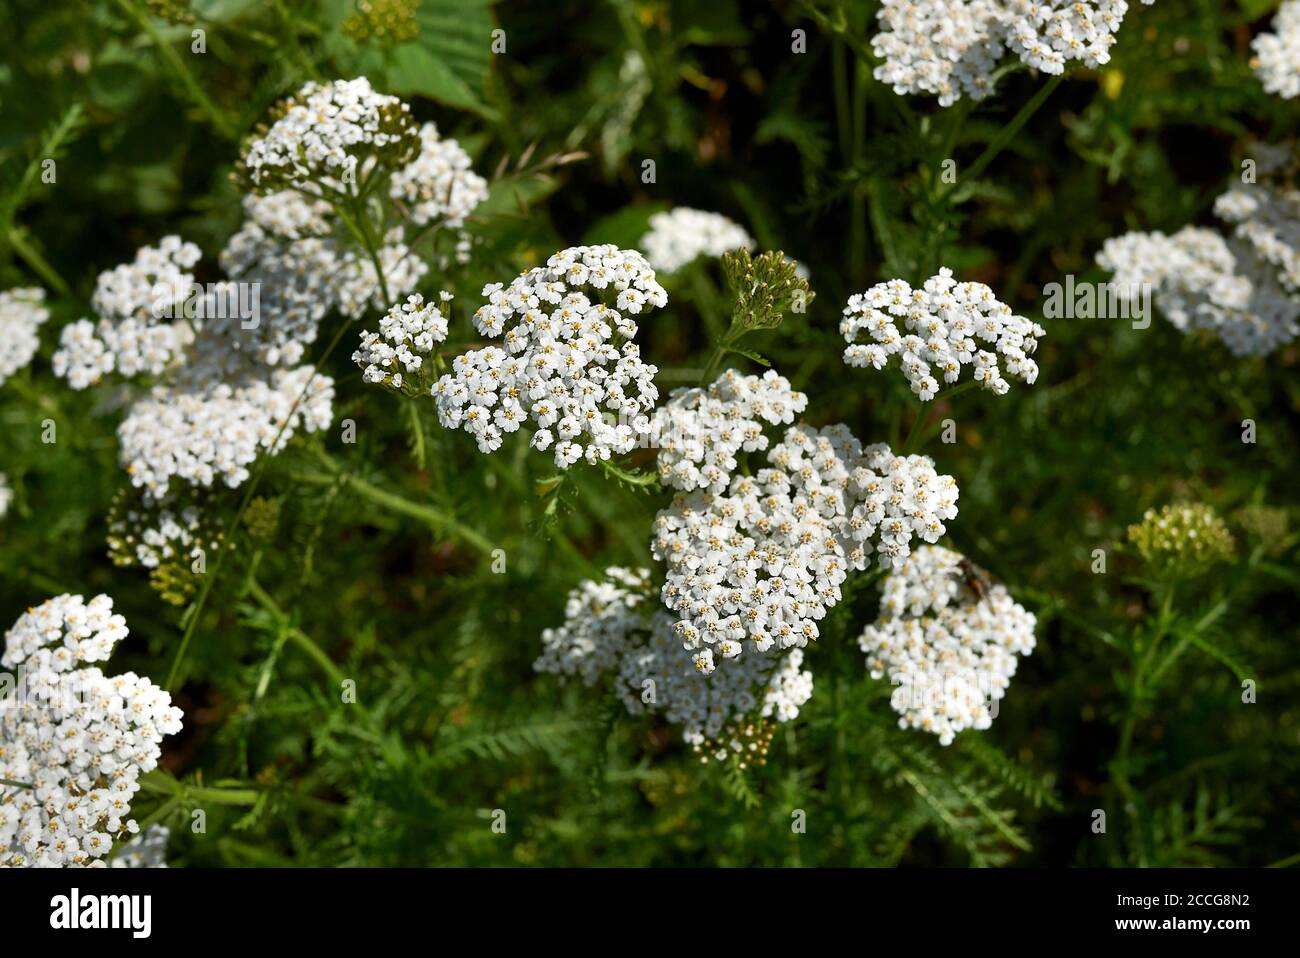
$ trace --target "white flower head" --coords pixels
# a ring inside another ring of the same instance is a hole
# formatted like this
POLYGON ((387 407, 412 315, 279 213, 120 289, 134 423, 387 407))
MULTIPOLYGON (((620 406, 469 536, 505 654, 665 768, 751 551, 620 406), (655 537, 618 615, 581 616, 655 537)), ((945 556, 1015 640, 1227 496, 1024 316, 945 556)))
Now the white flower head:
POLYGON ((16 372, 24 368, 29 364, 39 348, 39 327, 49 319, 49 311, 45 306, 45 290, 38 288, 17 288, 0 292, 0 386, 16 372))
POLYGON ((844 425, 817 430, 807 426, 792 427, 766 457, 772 465, 751 476, 734 476, 726 495, 682 494, 656 517, 652 553, 667 565, 662 601, 678 618, 673 626, 685 648, 700 650, 699 668, 711 672, 715 653, 731 659, 743 653, 802 647, 820 636, 818 623, 842 597, 841 586, 850 571, 865 569, 874 548, 880 565, 897 567, 907 558, 914 537, 932 543, 946 532, 945 522, 956 516, 957 486, 950 476, 939 476, 928 457, 897 457, 883 444, 863 447, 844 425))
POLYGON ((1038 368, 1031 356, 1045 332, 1041 326, 1012 312, 1011 308, 997 300, 990 288, 982 283, 954 281, 951 269, 944 268, 917 290, 901 279, 884 282, 850 298, 844 310, 840 330, 848 344, 843 359, 849 366, 882 369, 896 357, 912 389, 924 402, 934 397, 945 384, 957 383, 964 367, 971 367, 973 378, 988 390, 1002 396, 1011 388, 1007 376, 1032 385, 1038 377, 1038 368))
POLYGON ((323 182, 352 185, 351 193, 375 163, 394 169, 407 165, 420 151, 420 133, 407 104, 396 97, 377 93, 365 77, 324 83, 308 82, 297 94, 277 105, 272 126, 247 144, 241 160, 241 174, 260 194, 288 188, 311 191, 323 182))
POLYGON ((436 345, 446 339, 448 331, 446 309, 453 296, 445 292, 440 294, 438 302, 426 302, 421 294, 413 294, 404 302, 394 305, 379 323, 379 332, 363 331, 359 348, 352 354, 352 359, 362 370, 362 377, 365 382, 387 384, 400 389, 406 380, 420 375, 436 345))
POLYGON ((577 675, 588 687, 616 668, 636 632, 645 628, 646 618, 644 611, 650 597, 650 575, 648 570, 608 567, 601 582, 585 580, 569 593, 566 603, 564 625, 546 629, 542 633, 543 652, 533 665, 537 671, 565 675, 577 675))
POLYGON ((1286 0, 1281 5, 1271 24, 1272 32, 1261 33, 1251 42, 1255 54, 1252 65, 1266 92, 1288 99, 1300 96, 1300 0, 1286 0))
POLYGON ((401 227, 390 230, 376 254, 383 271, 383 284, 370 256, 360 249, 340 242, 333 234, 337 227, 329 204, 313 202, 289 190, 262 196, 249 196, 244 199, 246 218, 242 228, 231 236, 220 256, 221 265, 238 285, 230 291, 249 299, 250 287, 256 287, 259 310, 253 321, 232 311, 204 310, 207 316, 219 315, 218 320, 205 319, 199 342, 204 354, 225 354, 236 366, 252 361, 270 366, 292 366, 303 362, 307 350, 317 339, 321 321, 333 310, 352 320, 362 317, 369 309, 387 309, 384 292, 395 299, 412 291, 429 266, 406 245, 401 227))
MULTIPOLYGON (((1235 183, 1215 201, 1214 211, 1219 218, 1233 227, 1232 236, 1238 243, 1248 247, 1260 269, 1272 271, 1278 284, 1291 296, 1300 298, 1300 191, 1295 182, 1296 162, 1295 144, 1288 144, 1287 157, 1272 169, 1272 157, 1264 157, 1259 166, 1260 181, 1251 184, 1235 183)), ((1258 152, 1258 146, 1250 152, 1258 152)))
POLYGON ((170 836, 170 830, 166 825, 152 824, 145 828, 117 850, 108 862, 109 868, 139 868, 154 869, 167 867, 166 860, 167 847, 170 836))
POLYGON ((742 227, 721 214, 684 207, 676 207, 669 211, 652 214, 649 220, 649 230, 638 244, 654 268, 665 273, 673 273, 700 257, 716 258, 727 252, 738 249, 754 250, 756 242, 742 227))
POLYGON ((0 706, 0 866, 71 867, 102 867, 114 844, 140 832, 130 813, 141 775, 157 767, 163 737, 180 732, 182 715, 166 691, 132 672, 109 677, 93 664, 105 661, 128 631, 123 617, 112 612, 112 600, 103 594, 87 602, 79 595, 61 595, 23 614, 6 634, 2 666, 21 671, 22 680, 0 706))
POLYGON ((995 71, 1003 52, 1011 51, 1026 65, 1049 74, 1062 74, 1069 63, 1077 61, 1094 68, 1106 63, 1129 6, 1126 0, 884 0, 877 16, 882 30, 871 39, 872 51, 883 63, 875 68, 874 78, 891 85, 897 94, 923 93, 936 96, 940 106, 949 106, 964 96, 980 101, 993 93, 995 71))
POLYGON ((1004 586, 992 583, 983 594, 975 594, 966 583, 962 555, 938 546, 923 546, 885 580, 878 619, 866 627, 859 639, 872 679, 888 678, 896 687, 890 701, 900 716, 899 727, 919 729, 936 735, 943 746, 951 743, 955 735, 968 728, 987 729, 996 715, 996 702, 1004 697, 1021 655, 1030 655, 1035 645, 1035 616, 1013 601, 1004 586))
POLYGON ((873 54, 883 61, 873 72, 876 80, 892 85, 895 94, 923 93, 937 96, 940 107, 950 105, 965 95, 977 101, 989 96, 993 89, 992 75, 1006 42, 998 17, 1000 8, 994 0, 884 0, 877 16, 882 29, 871 40, 873 54))
POLYGON ((166 563, 180 562, 188 567, 195 560, 217 552, 222 544, 221 518, 197 502, 182 505, 170 498, 156 499, 147 493, 136 496, 124 491, 116 496, 107 519, 109 553, 115 564, 122 566, 138 565, 151 571, 166 563))
POLYGON ((665 305, 668 297, 641 253, 608 245, 574 247, 557 253, 543 266, 526 271, 508 285, 491 284, 482 291, 489 300, 474 314, 474 324, 482 335, 501 340, 501 345, 472 350, 456 357, 449 372, 431 387, 440 422, 447 428, 460 428, 473 435, 481 452, 494 452, 506 436, 531 422, 536 428, 531 441, 538 450, 552 448, 557 467, 564 469, 581 459, 594 462, 633 450, 650 432, 649 414, 658 398, 654 366, 643 362, 634 339, 639 329, 634 316, 665 305))
POLYGON ((1154 301, 1163 316, 1182 333, 1207 330, 1222 340, 1235 356, 1265 355, 1300 336, 1300 298, 1280 285, 1276 268, 1262 259, 1250 243, 1239 240, 1230 242, 1211 229, 1189 226, 1173 234, 1132 232, 1106 241, 1096 259, 1099 265, 1113 272, 1111 284, 1120 295, 1129 295, 1146 283, 1154 289, 1154 301))
POLYGON ((625 651, 618 672, 616 687, 629 713, 657 712, 682 729, 682 738, 708 758, 722 759, 732 754, 761 759, 770 738, 770 724, 793 721, 813 693, 813 673, 803 668, 803 650, 795 648, 781 655, 753 656, 723 660, 710 670, 700 668, 697 654, 682 648, 669 616, 659 610, 652 615, 644 640, 625 651))
POLYGON ((537 671, 580 677, 587 687, 608 676, 615 677, 614 688, 630 714, 657 712, 682 729, 683 740, 715 758, 734 753, 759 759, 766 748, 765 730, 773 723, 792 721, 812 693, 812 673, 802 669, 802 652, 796 649, 787 654, 727 660, 708 670, 699 667, 699 655, 683 648, 669 616, 653 603, 649 571, 610 567, 602 582, 584 581, 568 595, 563 626, 543 631, 543 652, 535 664, 537 671))
POLYGON ((324 374, 315 374, 312 367, 304 366, 289 370, 274 370, 268 378, 253 378, 234 385, 224 382, 155 387, 148 397, 135 404, 119 427, 120 457, 134 485, 159 498, 166 494, 175 479, 206 488, 220 480, 233 489, 249 479, 249 467, 261 452, 277 454, 297 431, 314 432, 326 428, 332 420, 334 381, 324 374))
POLYGON ((658 447, 658 472, 666 485, 688 492, 701 489, 718 495, 726 489, 737 466, 737 453, 767 450, 769 443, 763 425, 790 425, 807 407, 807 395, 792 389, 789 381, 771 369, 761 376, 744 375, 730 368, 706 388, 675 389, 668 402, 656 410, 653 421, 654 442, 658 447))
POLYGON ((317 340, 320 323, 328 313, 340 306, 340 278, 353 252, 342 248, 333 237, 335 225, 331 208, 324 202, 312 201, 290 190, 262 196, 250 195, 243 199, 245 222, 228 240, 219 257, 222 267, 248 302, 253 286, 257 291, 258 316, 252 318, 232 312, 222 321, 207 311, 201 335, 205 353, 227 353, 233 362, 292 366, 303 362, 308 348, 317 340))
POLYGON ((55 374, 66 378, 75 390, 96 384, 104 375, 115 372, 122 376, 159 375, 175 361, 194 337, 184 320, 185 305, 195 287, 191 270, 201 256, 197 247, 172 234, 163 238, 157 246, 140 248, 133 261, 99 274, 92 302, 98 320, 81 319, 64 327, 52 363, 55 374))
POLYGON ((488 197, 487 181, 472 170, 470 157, 455 139, 442 139, 434 123, 425 123, 420 130, 421 151, 410 163, 393 174, 389 191, 390 197, 406 205, 412 222, 422 227, 436 221, 442 226, 456 228, 461 227, 476 207, 488 197))
POLYGON ((385 285, 388 297, 395 299, 409 294, 428 270, 428 266, 404 241, 404 230, 397 226, 385 236, 383 244, 376 253, 383 271, 384 283, 380 284, 379 275, 371 258, 358 250, 351 250, 342 257, 336 287, 339 309, 345 317, 359 319, 368 309, 387 310, 391 304, 385 297, 385 285))

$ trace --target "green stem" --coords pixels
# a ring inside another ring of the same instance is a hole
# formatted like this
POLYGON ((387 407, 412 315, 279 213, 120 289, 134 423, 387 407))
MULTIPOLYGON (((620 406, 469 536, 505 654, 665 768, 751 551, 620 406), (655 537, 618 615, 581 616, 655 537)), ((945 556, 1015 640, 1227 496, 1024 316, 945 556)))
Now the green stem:
MULTIPOLYGON (((173 795, 164 802, 161 806, 145 819, 138 824, 140 833, 146 832, 150 827, 163 821, 182 804, 183 798, 179 795, 173 795)), ((118 852, 126 847, 126 843, 115 844, 108 857, 115 857, 118 852)))
POLYGON ((911 454, 916 440, 924 423, 928 417, 928 413, 929 409, 928 405, 923 405, 917 412, 907 436, 904 441, 900 455, 906 456, 911 454))
MULTIPOLYGON (((237 528, 259 487, 272 456, 268 450, 276 448, 303 400, 311 389, 320 370, 338 345, 350 325, 346 320, 341 323, 335 334, 313 367, 313 372, 294 401, 266 453, 261 457, 238 508, 227 528, 233 531, 237 528)), ((203 584, 193 606, 187 612, 187 618, 182 638, 168 673, 165 688, 175 691, 181 668, 206 602, 231 550, 227 548, 219 550, 211 573, 204 576, 203 584)))
POLYGON ((937 431, 942 428, 942 421, 934 428, 925 432, 917 439, 921 425, 928 417, 928 410, 932 408, 931 403, 936 403, 941 400, 951 401, 962 394, 975 388, 979 384, 974 380, 968 380, 954 386, 945 392, 941 392, 932 400, 928 403, 923 404, 902 447, 902 455, 908 455, 924 447, 937 431))
POLYGON ((416 399, 412 397, 407 399, 407 411, 413 438, 413 452, 418 468, 423 471, 426 467, 426 448, 424 431, 416 399))
MULTIPOLYGON (((181 781, 158 769, 141 776, 139 785, 146 791, 170 796, 183 804, 194 805, 222 805, 246 807, 255 805, 265 793, 262 789, 247 787, 209 787, 190 784, 181 781)), ((296 807, 334 816, 342 815, 345 809, 337 804, 310 796, 287 793, 284 797, 296 807)))
POLYGON ((73 297, 71 289, 53 267, 28 243, 24 231, 14 227, 8 234, 9 243, 18 254, 45 282, 63 297, 69 299, 73 297))
MULTIPOLYGON (((571 561, 575 566, 593 578, 600 579, 601 573, 564 530, 561 522, 557 520, 549 530, 548 542, 554 543, 571 561)), ((522 472, 512 468, 496 455, 486 457, 490 466, 498 477, 513 489, 520 502, 533 498, 534 494, 522 477, 522 472)), ((560 480, 561 483, 574 481, 570 472, 566 472, 560 480)), ((558 496, 560 492, 558 485, 550 491, 550 495, 558 496)))
MULTIPOLYGON (((1026 102, 1007 124, 1003 127, 971 166, 963 175, 969 180, 977 179, 993 160, 1011 141, 1030 118, 1046 101, 1064 79, 1064 73, 1055 76, 1041 87, 1030 100, 1026 102)), ((942 198, 947 198, 956 187, 955 182, 940 194, 942 198)))
POLYGON ((896 246, 880 190, 880 185, 873 179, 869 179, 865 185, 868 214, 875 237, 879 246, 886 269, 896 269, 898 260, 896 246))
POLYGON ((1224 596, 1181 636, 1180 640, 1161 662, 1151 675, 1150 684, 1153 687, 1158 685, 1162 677, 1200 633, 1211 625, 1226 613, 1231 603, 1231 596, 1224 596))
POLYGON ((336 478, 345 483, 352 491, 389 511, 425 522, 437 531, 453 534, 483 554, 490 555, 496 546, 482 534, 461 522, 449 513, 430 505, 413 501, 377 486, 353 474, 343 472, 341 467, 321 449, 318 454, 320 460, 335 474, 329 477, 313 476, 300 476, 300 480, 313 483, 334 482, 336 478))
POLYGON ((718 341, 709 359, 700 378, 699 385, 704 388, 711 383, 713 375, 729 347, 729 336, 725 336, 718 341))
POLYGON ((189 802, 227 805, 250 806, 255 804, 260 794, 258 790, 250 788, 226 788, 189 785, 174 778, 159 769, 141 776, 139 783, 144 790, 159 794, 164 794, 178 798, 183 802, 189 802))
POLYGON ((376 271, 378 284, 380 288, 385 310, 393 304, 388 289, 386 279, 377 248, 366 225, 366 217, 363 215, 354 220, 340 202, 333 207, 348 228, 362 245, 376 271))
POLYGON ((1167 586, 1159 611, 1155 628, 1147 646, 1136 658, 1116 755, 1110 766, 1112 778, 1126 801, 1136 809, 1139 805, 1138 796, 1128 776, 1128 768, 1140 703, 1148 682, 1148 671, 1155 651, 1166 634, 1173 617, 1173 608, 1175 589, 1171 586, 1167 586))
POLYGON ((268 612, 276 619, 285 637, 313 660, 329 677, 336 685, 340 685, 347 678, 329 656, 306 633, 289 623, 288 618, 272 597, 255 578, 250 578, 248 582, 249 594, 268 612))

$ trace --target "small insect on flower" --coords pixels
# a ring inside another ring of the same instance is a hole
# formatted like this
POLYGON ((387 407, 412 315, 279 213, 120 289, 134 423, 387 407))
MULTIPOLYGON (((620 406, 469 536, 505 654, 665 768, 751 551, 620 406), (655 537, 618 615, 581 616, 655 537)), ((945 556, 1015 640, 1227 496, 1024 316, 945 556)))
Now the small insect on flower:
POLYGON ((957 570, 963 584, 974 595, 977 602, 984 601, 993 587, 994 581, 990 573, 963 556, 958 563, 957 570))

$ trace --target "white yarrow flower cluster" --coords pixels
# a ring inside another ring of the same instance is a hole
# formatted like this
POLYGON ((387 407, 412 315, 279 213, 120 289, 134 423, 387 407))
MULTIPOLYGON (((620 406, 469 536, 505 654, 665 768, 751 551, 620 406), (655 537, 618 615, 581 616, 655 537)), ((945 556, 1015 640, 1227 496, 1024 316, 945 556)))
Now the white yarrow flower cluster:
POLYGON ((803 650, 795 648, 782 655, 754 656, 728 661, 711 673, 701 674, 673 631, 671 618, 661 611, 652 616, 646 640, 626 650, 618 670, 617 690, 630 714, 660 710, 669 722, 681 726, 683 739, 694 747, 708 746, 714 758, 721 759, 731 752, 740 753, 755 745, 728 727, 749 717, 782 723, 794 720, 813 693, 813 673, 803 669, 803 650))
POLYGON ((22 680, 0 705, 0 829, 0 866, 102 866, 114 843, 140 832, 130 813, 141 775, 157 767, 163 737, 180 731, 182 715, 165 691, 132 672, 108 677, 92 663, 104 662, 128 631, 123 617, 112 613, 112 600, 103 594, 87 602, 81 596, 61 595, 25 613, 6 634, 1 666, 21 672, 22 680))
POLYGON ((261 453, 277 455, 298 431, 317 432, 329 427, 333 417, 334 382, 331 377, 315 373, 310 365, 273 370, 268 377, 196 385, 158 386, 131 407, 118 429, 120 459, 135 486, 157 498, 168 494, 176 480, 207 488, 219 480, 234 489, 250 477, 249 467, 261 453))
POLYGON ((896 94, 922 93, 937 96, 940 106, 949 106, 965 95, 977 101, 986 97, 993 91, 992 74, 1004 49, 1003 35, 997 16, 999 8, 995 0, 884 0, 877 16, 882 29, 871 39, 872 51, 883 63, 874 69, 875 80, 890 84, 896 94))
POLYGON ((470 157, 455 139, 441 139, 435 124, 426 122, 420 129, 420 154, 406 166, 393 174, 390 184, 389 197, 406 204, 411 220, 420 227, 440 219, 441 225, 451 228, 461 227, 477 206, 488 197, 487 181, 472 170, 470 157))
POLYGON ((1160 232, 1134 232, 1107 240, 1097 255, 1098 265, 1112 272, 1111 286, 1121 296, 1133 296, 1146 284, 1154 290, 1156 304, 1167 320, 1182 332, 1209 330, 1236 356, 1262 356, 1300 337, 1300 192, 1294 184, 1297 165, 1294 143, 1276 147, 1256 144, 1250 151, 1257 160, 1258 182, 1233 185, 1215 201, 1215 213, 1234 228, 1229 238, 1210 228, 1188 226, 1171 235, 1160 232))
POLYGON ((706 674, 716 668, 715 653, 729 659, 741 655, 747 641, 755 652, 804 646, 819 637, 818 621, 841 599, 841 585, 851 570, 864 570, 874 547, 882 566, 897 566, 907 558, 913 537, 932 543, 946 532, 945 521, 956 516, 957 487, 951 476, 939 476, 927 456, 898 457, 882 444, 865 447, 842 424, 819 430, 793 426, 767 456, 774 468, 760 469, 754 477, 734 476, 726 496, 681 495, 656 517, 653 554, 668 565, 661 599, 679 617, 673 626, 686 648, 695 650, 696 667, 706 674))
POLYGON ((263 135, 252 140, 244 151, 243 164, 249 181, 261 191, 266 187, 312 190, 321 180, 357 183, 367 171, 365 162, 379 156, 399 158, 404 162, 419 149, 419 131, 409 114, 409 105, 396 97, 376 92, 364 76, 351 80, 338 80, 324 84, 309 82, 295 96, 281 105, 278 118, 263 135))
POLYGON ((405 243, 401 227, 390 230, 376 253, 383 268, 383 285, 370 257, 362 250, 342 245, 332 235, 336 225, 329 205, 306 199, 291 191, 244 197, 246 219, 241 229, 231 236, 221 254, 220 263, 229 276, 243 285, 257 284, 261 311, 255 323, 234 316, 224 321, 205 320, 202 337, 222 341, 210 347, 213 352, 240 353, 268 366, 299 364, 304 359, 307 348, 317 340, 320 323, 332 310, 354 320, 362 317, 370 308, 387 309, 383 287, 393 299, 411 292, 429 268, 405 243))
POLYGON ((589 687, 605 674, 617 668, 631 638, 636 631, 645 627, 644 611, 650 597, 650 575, 648 570, 610 567, 605 570, 603 581, 584 580, 567 596, 564 624, 557 628, 546 628, 541 635, 543 651, 534 666, 537 671, 570 676, 577 675, 589 687))
POLYGON ((1146 282, 1155 289, 1155 301, 1166 319, 1183 333, 1206 329, 1221 339, 1235 356, 1265 355, 1299 335, 1300 302, 1278 284, 1275 272, 1266 268, 1246 245, 1230 243, 1212 229, 1188 226, 1174 234, 1135 232, 1107 240, 1096 258, 1099 265, 1115 273, 1110 283, 1121 296, 1130 295, 1146 282))
POLYGON ((531 422, 537 427, 530 444, 541 451, 553 446, 556 465, 563 470, 582 458, 591 463, 630 451, 650 429, 649 415, 659 395, 653 378, 658 368, 642 361, 634 338, 639 328, 631 316, 666 305, 667 296, 647 261, 638 252, 607 245, 569 248, 552 256, 545 265, 525 272, 507 286, 489 283, 482 292, 490 300, 476 311, 473 322, 482 335, 502 339, 502 347, 489 346, 464 353, 453 360, 453 372, 441 377, 432 388, 440 422, 447 428, 461 428, 474 436, 481 452, 494 452, 509 434, 531 422), (587 291, 604 292, 615 301, 613 307, 591 299, 587 291))
POLYGON ((28 365, 39 348, 39 327, 49 319, 49 312, 45 305, 45 293, 44 289, 24 287, 0 292, 0 386, 11 376, 28 365))
POLYGON ((303 361, 308 347, 317 340, 320 323, 330 311, 339 307, 339 283, 348 257, 332 238, 332 212, 328 204, 311 201, 290 190, 262 196, 249 195, 242 200, 246 218, 240 229, 230 236, 220 255, 220 264, 230 278, 242 284, 257 284, 260 314, 254 324, 235 316, 223 324, 205 318, 204 338, 225 339, 225 344, 212 344, 212 350, 238 353, 267 366, 295 365, 303 361))
POLYGON ((1008 49, 1027 65, 1050 74, 1062 74, 1070 60, 1095 68, 1110 61, 1109 52, 1130 5, 1124 0, 884 0, 877 17, 882 28, 871 40, 873 53, 884 62, 873 71, 876 79, 891 84, 897 94, 921 93, 937 96, 940 106, 950 106, 964 95, 978 101, 993 93, 995 69, 1003 53, 1008 49))
POLYGON ((141 375, 161 375, 194 338, 181 322, 148 323, 130 318, 116 324, 101 320, 98 324, 82 319, 64 326, 60 336, 60 347, 52 357, 52 368, 57 376, 65 377, 73 389, 82 390, 98 384, 107 375, 116 372, 126 377, 141 375))
POLYGON ((249 467, 262 451, 276 455, 299 429, 312 433, 327 428, 332 419, 334 380, 305 366, 289 370, 274 370, 268 379, 254 379, 235 385, 223 382, 204 385, 197 389, 156 387, 147 398, 135 403, 119 428, 120 456, 134 485, 157 497, 166 495, 174 479, 207 488, 219 480, 234 489, 250 478, 249 467))
POLYGON ((146 321, 155 319, 168 306, 184 300, 189 293, 194 275, 189 272, 200 259, 201 253, 197 246, 173 234, 163 238, 157 247, 144 247, 138 251, 132 263, 120 265, 99 275, 91 303, 96 314, 102 319, 110 321, 133 319, 146 321))
MULTIPOLYGON (((1049 74, 1061 75, 1070 61, 1076 60, 1093 69, 1109 62, 1110 52, 1129 7, 1127 0, 1002 0, 1001 22, 1008 48, 1027 65, 1049 74)), ((1149 6, 1155 0, 1143 0, 1149 6)))
POLYGON ((264 234, 284 240, 293 240, 328 237, 334 230, 334 208, 326 201, 309 197, 295 190, 286 189, 262 195, 246 194, 241 201, 245 217, 244 228, 254 226, 264 234))
POLYGON ((843 359, 849 366, 883 369, 895 355, 912 389, 924 402, 934 397, 941 387, 936 374, 948 385, 958 381, 964 366, 973 366, 973 378, 988 390, 1003 396, 1010 388, 1007 376, 1032 384, 1038 377, 1038 367, 1030 357, 1045 332, 1041 326, 1012 312, 1011 308, 997 300, 990 288, 982 283, 954 281, 951 269, 944 268, 917 290, 902 280, 890 280, 849 298, 839 329, 848 343, 843 359))
POLYGON ((99 274, 92 302, 98 321, 83 319, 63 327, 59 347, 52 359, 53 370, 76 390, 95 385, 103 376, 115 372, 125 377, 162 374, 194 337, 182 318, 185 303, 193 287, 192 268, 200 258, 198 247, 174 235, 164 237, 157 247, 140 248, 133 261, 99 274))
POLYGON ((859 639, 872 679, 888 678, 896 687, 890 702, 900 716, 899 727, 919 729, 936 735, 946 747, 963 729, 988 729, 1019 665, 1018 657, 1033 652, 1036 618, 1013 600, 1003 585, 991 584, 981 596, 968 588, 960 554, 935 545, 919 548, 904 565, 885 580, 878 619, 866 627, 859 639))
MULTIPOLYGON (((224 307, 239 300, 232 283, 219 283, 195 299, 192 275, 186 272, 197 261, 197 247, 168 236, 155 248, 142 249, 131 263, 101 274, 93 302, 101 314, 97 324, 85 320, 65 326, 53 368, 77 389, 89 387, 110 371, 128 376, 146 373, 164 378, 132 405, 119 428, 120 458, 136 486, 159 498, 167 494, 172 478, 207 487, 218 477, 232 487, 248 478, 248 467, 260 451, 278 452, 298 428, 313 432, 327 427, 332 419, 333 380, 306 367, 288 365, 302 356, 325 309, 314 306, 314 296, 339 262, 331 253, 315 261, 306 253, 327 241, 305 238, 293 241, 283 269, 229 263, 237 272, 247 266, 241 282, 260 282, 276 276, 266 287, 275 290, 264 319, 245 329, 242 318, 224 307), (163 322, 154 317, 188 314, 190 318, 163 322), (311 386, 295 410, 294 405, 310 380, 311 386)), ((271 222, 280 216, 288 233, 314 228, 319 211, 279 197, 248 205, 251 218, 271 222)))
POLYGON ((383 295, 386 284, 388 297, 395 299, 411 293, 428 269, 428 265, 405 244, 402 227, 395 227, 386 234, 383 245, 377 250, 377 256, 383 271, 384 284, 380 283, 378 270, 370 258, 359 251, 350 251, 342 257, 339 274, 336 278, 336 291, 340 313, 349 318, 358 319, 369 309, 385 310, 392 304, 383 295))
MULTIPOLYGON (((160 379, 121 424, 122 458, 136 485, 155 497, 167 495, 174 477, 201 486, 242 483, 258 453, 276 452, 295 431, 325 429, 332 416, 333 381, 302 366, 327 314, 359 318, 372 308, 383 311, 412 292, 429 267, 407 244, 403 226, 390 224, 372 258, 342 228, 334 201, 376 182, 371 198, 392 201, 416 226, 459 225, 486 194, 486 183, 470 170, 468 157, 455 141, 440 139, 431 124, 421 131, 402 100, 374 92, 366 78, 306 86, 276 108, 274 122, 250 141, 241 160, 240 177, 255 193, 244 198, 245 221, 224 247, 219 260, 230 280, 198 288, 190 271, 199 258, 198 248, 172 235, 138 253, 133 262, 101 274, 93 301, 97 316, 65 327, 53 368, 78 390, 96 384, 109 373, 160 379), (294 389, 303 388, 312 385, 296 410, 294 389)), ((395 359, 412 367, 428 333, 412 329, 409 343, 393 345, 395 359)), ((619 381, 594 375, 617 405, 619 381)), ((445 338, 445 323, 425 315, 425 324, 445 338)), ((382 346, 375 340, 375 363, 382 363, 382 346)))
POLYGON ((701 674, 673 630, 671 618, 653 604, 649 570, 611 567, 602 582, 584 581, 568 595, 563 626, 543 631, 543 652, 534 665, 538 671, 580 678, 588 687, 607 676, 615 676, 615 689, 630 714, 660 711, 669 722, 681 726, 684 740, 698 748, 707 744, 714 749, 739 753, 757 746, 755 742, 730 726, 747 718, 777 722, 792 721, 812 694, 812 674, 802 669, 802 653, 796 649, 783 656, 752 657, 729 662, 710 674, 701 674))
POLYGON ((438 303, 426 303, 420 294, 412 294, 405 302, 394 305, 379 323, 379 332, 364 331, 361 336, 361 344, 351 357, 362 370, 363 381, 371 383, 383 383, 401 389, 405 375, 418 375, 424 366, 424 359, 431 354, 436 344, 445 341, 448 331, 448 322, 444 310, 453 297, 449 293, 441 292, 438 303))
POLYGON ((1250 184, 1235 184, 1215 201, 1216 216, 1233 226, 1233 237, 1250 247, 1256 257, 1276 271, 1277 282, 1291 295, 1300 294, 1300 190, 1290 183, 1273 183, 1263 180, 1250 184))
POLYGON ((669 211, 652 214, 649 220, 649 230, 638 244, 654 268, 665 273, 672 273, 700 257, 716 258, 727 252, 738 249, 752 250, 757 243, 742 227, 721 214, 685 207, 677 207, 669 211))
POLYGON ((1272 32, 1261 33, 1251 42, 1255 54, 1252 65, 1266 92, 1288 99, 1300 96, 1300 0, 1284 0, 1271 24, 1272 32))
POLYGON ((731 368, 706 388, 675 389, 668 402, 655 411, 653 426, 654 443, 658 446, 658 472, 665 485, 685 491, 703 490, 716 495, 724 492, 737 466, 736 453, 767 450, 769 443, 762 424, 789 425, 808 407, 806 394, 793 390, 788 380, 771 369, 761 376, 743 375, 731 368))

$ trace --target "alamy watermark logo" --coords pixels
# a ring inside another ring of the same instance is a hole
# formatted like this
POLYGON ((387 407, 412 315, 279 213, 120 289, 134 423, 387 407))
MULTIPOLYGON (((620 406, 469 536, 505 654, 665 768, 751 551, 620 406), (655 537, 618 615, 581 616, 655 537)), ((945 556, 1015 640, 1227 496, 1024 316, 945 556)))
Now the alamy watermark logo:
POLYGON ((968 713, 982 705, 991 721, 999 716, 999 702, 1005 689, 1005 682, 999 683, 988 670, 945 671, 937 673, 913 671, 891 675, 891 682, 897 689, 894 702, 912 711, 954 716, 968 713))
POLYGON ((1111 283, 1076 282, 1074 274, 1067 274, 1064 284, 1053 282, 1043 287, 1043 316, 1048 319, 1112 319, 1131 320, 1133 329, 1147 329, 1151 320, 1152 285, 1148 283, 1115 284, 1111 283))
POLYGON ((200 284, 192 282, 188 284, 157 284, 152 291, 153 301, 152 308, 155 319, 209 320, 214 319, 237 319, 242 329, 256 329, 260 324, 260 282, 227 282, 200 284))
POLYGON ((152 903, 151 895, 82 895, 75 886, 68 895, 58 895, 51 899, 50 927, 57 930, 102 929, 128 929, 136 939, 150 938, 152 903))
POLYGON ((81 681, 81 677, 73 673, 63 673, 52 676, 48 670, 41 670, 31 675, 21 664, 16 672, 0 671, 0 711, 35 708, 59 710, 70 713, 84 709, 96 694, 96 688, 92 682, 81 681))

